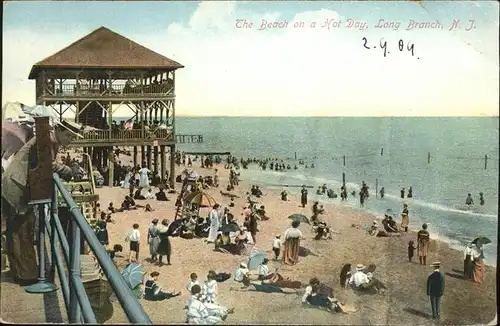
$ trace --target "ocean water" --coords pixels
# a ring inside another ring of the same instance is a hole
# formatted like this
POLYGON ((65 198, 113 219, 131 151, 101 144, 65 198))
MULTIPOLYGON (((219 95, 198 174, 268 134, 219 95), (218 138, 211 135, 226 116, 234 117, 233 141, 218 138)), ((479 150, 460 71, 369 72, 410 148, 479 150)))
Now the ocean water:
MULTIPOLYGON (((299 169, 282 172, 262 170, 256 165, 242 171, 243 178, 264 186, 280 184, 309 185, 317 187, 325 183, 339 193, 344 171, 348 190, 358 190, 363 180, 370 188, 370 197, 361 209, 358 198, 349 197, 348 205, 382 216, 389 207, 396 213, 401 212, 403 202, 408 204, 410 213, 410 228, 418 230, 425 221, 433 237, 448 243, 459 250, 477 236, 487 236, 493 243, 484 247, 487 264, 496 265, 498 240, 499 124, 498 118, 288 118, 176 117, 176 130, 178 134, 203 134, 204 144, 178 144, 179 149, 185 151, 228 151, 237 157, 279 157, 292 165, 296 164, 295 155, 309 165, 315 163, 315 168, 307 168, 298 164, 299 169), (413 199, 400 199, 400 189, 413 186, 413 199), (469 192, 473 195, 475 205, 469 211, 466 207, 465 198, 469 192), (378 182, 378 189, 383 186, 386 194, 384 199, 376 198, 376 186, 378 182), (484 193, 485 205, 479 206, 479 191, 484 193), (485 170, 485 154, 490 158, 485 170), (345 167, 342 160, 345 154, 346 158, 345 167), (428 152, 431 156, 428 164, 428 152)), ((341 205, 340 199, 329 199, 324 196, 313 195, 316 189, 309 189, 310 198, 341 205)), ((298 192, 300 188, 287 188, 289 192, 298 192)), ((279 191, 283 187, 269 186, 279 191)))

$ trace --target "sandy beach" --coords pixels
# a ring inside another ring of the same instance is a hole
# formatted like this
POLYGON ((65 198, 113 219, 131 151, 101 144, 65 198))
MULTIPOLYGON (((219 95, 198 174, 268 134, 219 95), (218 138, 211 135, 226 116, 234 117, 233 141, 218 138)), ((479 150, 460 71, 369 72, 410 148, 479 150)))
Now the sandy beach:
MULTIPOLYGON (((305 283, 314 277, 334 288, 334 295, 342 302, 355 306, 359 310, 353 314, 333 314, 313 308, 306 308, 301 305, 300 295, 267 294, 256 292, 235 292, 228 289, 234 284, 231 279, 219 284, 218 302, 226 307, 235 307, 235 313, 229 316, 225 323, 234 324, 261 323, 302 324, 432 324, 429 299, 426 295, 426 280, 433 267, 419 265, 417 256, 411 264, 407 258, 407 241, 416 239, 416 233, 409 232, 400 237, 384 238, 370 237, 364 229, 352 228, 353 223, 365 227, 378 217, 350 208, 325 204, 326 213, 322 217, 336 232, 331 240, 314 240, 310 226, 303 224, 300 228, 306 238, 301 244, 315 254, 303 257, 296 266, 287 266, 275 261, 270 261, 270 270, 279 267, 279 272, 285 277, 305 283), (389 288, 384 295, 359 294, 349 290, 341 289, 339 282, 339 271, 345 263, 376 264, 375 276, 389 288)), ((248 260, 248 256, 235 256, 214 251, 214 246, 206 243, 201 239, 186 240, 178 237, 172 239, 172 265, 160 267, 148 263, 147 227, 154 218, 174 220, 176 194, 168 194, 170 201, 142 200, 142 206, 149 202, 155 211, 146 212, 142 209, 113 214, 114 224, 107 224, 111 245, 120 244, 125 248, 123 255, 117 258, 118 266, 124 266, 128 257, 128 245, 125 241, 125 235, 135 222, 140 225, 141 237, 141 250, 140 259, 148 273, 156 270, 160 272, 159 284, 168 290, 181 290, 182 296, 160 302, 140 301, 154 323, 182 323, 186 320, 184 307, 188 299, 186 288, 190 273, 194 272, 198 274, 200 281, 204 281, 208 270, 232 273, 240 263, 248 260)), ((477 324, 488 323, 494 318, 496 310, 496 268, 486 266, 486 281, 482 284, 465 281, 455 276, 461 274, 464 256, 459 251, 449 248, 447 244, 436 241, 432 246, 427 263, 440 260, 446 280, 445 294, 441 302, 441 324, 477 324)), ((264 195, 258 205, 264 205, 271 220, 260 222, 255 245, 260 249, 268 251, 270 259, 272 241, 276 234, 283 233, 290 225, 289 215, 300 212, 310 217, 312 201, 303 209, 299 204, 301 199, 297 196, 289 196, 288 202, 281 201, 279 195, 261 187, 264 195)), ((233 193, 239 195, 230 211, 242 222, 242 211, 248 191, 253 183, 245 177, 245 170, 240 170, 240 182, 233 193)), ((105 187, 98 189, 102 209, 112 202, 118 206, 129 189, 105 187)), ((223 207, 230 203, 229 197, 224 197, 219 193, 228 184, 228 172, 223 165, 214 165, 219 171, 221 188, 214 188, 207 190, 223 207)), ((114 314, 106 323, 126 323, 127 319, 118 302, 114 304, 114 314)), ((201 176, 213 175, 213 169, 201 168, 199 162, 193 162, 193 167, 201 176)), ((120 161, 126 165, 131 157, 120 156, 120 161)), ((209 208, 201 208, 200 215, 208 216, 209 208)), ((182 171, 183 166, 176 168, 176 175, 182 171)), ((176 183, 176 190, 180 192, 180 183, 176 183)))

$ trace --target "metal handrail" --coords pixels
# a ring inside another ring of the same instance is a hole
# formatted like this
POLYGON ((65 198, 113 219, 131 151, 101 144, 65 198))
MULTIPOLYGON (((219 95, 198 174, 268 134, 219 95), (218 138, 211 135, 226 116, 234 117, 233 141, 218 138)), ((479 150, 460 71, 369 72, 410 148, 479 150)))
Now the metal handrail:
POLYGON ((86 323, 97 323, 82 281, 80 275, 80 233, 82 234, 100 265, 103 272, 115 293, 130 322, 140 324, 152 324, 151 320, 117 269, 111 258, 97 238, 97 237, 58 175, 53 173, 54 191, 51 205, 52 205, 49 236, 50 236, 53 259, 52 264, 56 266, 60 277, 64 300, 70 323, 80 323, 82 317, 86 323), (71 214, 72 238, 72 245, 70 248, 58 217, 58 208, 57 195, 59 191, 71 214), (64 257, 70 270, 69 285, 62 264, 62 259, 55 243, 58 237, 64 253, 64 257))

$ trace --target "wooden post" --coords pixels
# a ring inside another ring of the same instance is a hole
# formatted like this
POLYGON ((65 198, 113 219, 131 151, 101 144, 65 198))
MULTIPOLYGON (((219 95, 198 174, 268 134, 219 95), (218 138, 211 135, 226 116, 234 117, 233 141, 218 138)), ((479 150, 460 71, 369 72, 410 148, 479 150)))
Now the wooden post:
POLYGON ((343 166, 347 165, 346 164, 346 157, 344 154, 343 159, 343 166))
POLYGON ((152 150, 151 146, 147 146, 147 167, 150 171, 152 168, 152 150))
POLYGON ((134 146, 133 149, 133 159, 134 169, 137 166, 138 152, 137 146, 134 146))
POLYGON ((378 178, 376 178, 376 198, 378 198, 378 178))
POLYGON ((175 145, 171 145, 170 148, 170 171, 169 175, 170 187, 172 189, 174 189, 175 183, 175 145))
POLYGON ((145 166, 146 158, 145 146, 141 146, 141 160, 140 164, 141 168, 145 166))
POLYGON ((154 146, 154 172, 155 174, 158 173, 158 155, 159 151, 158 150, 158 146, 154 146))
POLYGON ((430 164, 431 155, 429 151, 428 154, 428 164, 430 164))
POLYGON ((488 169, 487 168, 488 155, 486 153, 485 158, 485 160, 484 169, 488 169))
POLYGON ((165 166, 166 160, 165 145, 161 145, 160 148, 160 176, 162 180, 162 183, 166 181, 165 178, 166 164, 165 166))
POLYGON ((294 155, 294 159, 297 160, 297 154, 295 151, 294 155))
POLYGON ((344 188, 345 186, 345 181, 346 183, 345 178, 345 173, 342 173, 342 181, 344 188))
POLYGON ((115 161, 114 157, 113 148, 110 148, 108 151, 108 157, 107 155, 108 163, 108 186, 113 187, 114 183, 114 167, 115 161))
POLYGON ((381 154, 379 155, 383 156, 384 150, 384 148, 381 148, 381 154))

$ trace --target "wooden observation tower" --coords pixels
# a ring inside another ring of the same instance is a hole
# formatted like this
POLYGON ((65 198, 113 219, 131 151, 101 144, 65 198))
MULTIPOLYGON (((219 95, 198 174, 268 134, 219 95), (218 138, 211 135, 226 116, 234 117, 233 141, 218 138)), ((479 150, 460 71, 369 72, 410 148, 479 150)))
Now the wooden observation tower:
MULTIPOLYGON (((175 71, 184 66, 166 57, 144 47, 104 27, 103 26, 53 55, 37 63, 32 68, 28 79, 36 79, 36 104, 52 107, 62 119, 66 111, 71 110, 74 114, 74 120, 85 127, 83 131, 84 138, 77 140, 69 146, 81 148, 91 156, 93 166, 109 166, 109 179, 113 180, 113 153, 115 147, 133 146, 133 156, 134 166, 145 165, 165 180, 166 170, 166 146, 170 149, 170 164, 169 183, 173 188, 175 175, 175 164, 174 159, 176 147, 175 118, 175 71), (121 124, 113 118, 119 108, 128 108, 127 112, 131 112, 129 117, 119 117, 127 121, 121 124), (138 146, 142 157, 138 160, 138 146)), ((191 136, 191 142, 201 142, 201 136, 191 136)))

